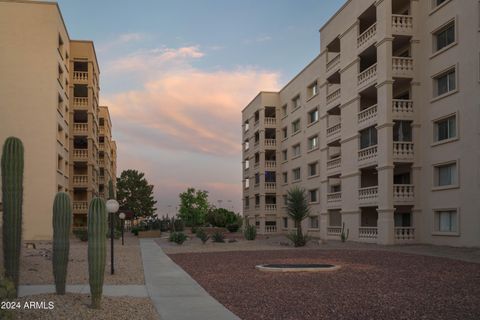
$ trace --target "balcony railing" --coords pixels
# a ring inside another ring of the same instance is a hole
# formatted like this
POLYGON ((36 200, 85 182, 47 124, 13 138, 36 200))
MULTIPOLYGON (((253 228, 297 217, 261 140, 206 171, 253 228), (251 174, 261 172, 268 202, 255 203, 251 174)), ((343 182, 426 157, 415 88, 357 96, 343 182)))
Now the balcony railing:
POLYGON ((374 23, 374 24, 364 31, 363 33, 358 36, 357 41, 357 48, 359 48, 363 46, 376 36, 376 23, 374 23))
POLYGON ((378 146, 376 145, 359 150, 358 153, 358 157, 359 161, 364 161, 371 160, 377 157, 377 154, 378 146))
POLYGON ((277 232, 277 228, 276 225, 266 225, 265 228, 265 233, 273 233, 277 232))
POLYGON ((395 240, 414 240, 415 238, 415 228, 411 227, 396 227, 394 228, 395 234, 395 240))
POLYGON ((362 202, 376 202, 378 198, 378 186, 374 186, 372 187, 359 188, 358 193, 359 201, 362 202))
POLYGON ((393 197, 394 201, 399 202, 412 202, 415 200, 414 185, 406 184, 395 184, 397 185, 393 185, 393 197))
POLYGON ((276 182, 265 182, 265 189, 268 190, 275 190, 276 188, 276 182))
POLYGON ((83 185, 88 183, 88 175, 74 175, 73 178, 73 184, 76 185, 83 185))
POLYGON ((88 149, 74 149, 73 152, 73 156, 76 158, 84 159, 88 158, 88 149))
POLYGON ((333 103, 335 101, 340 98, 341 94, 341 88, 337 89, 331 93, 327 95, 326 100, 327 104, 333 103))
POLYGON ((407 57, 392 57, 392 71, 395 77, 396 76, 412 76, 413 68, 413 58, 407 57))
POLYGON ((377 75, 377 65, 376 63, 374 64, 363 71, 359 74, 358 75, 358 86, 363 86, 369 83, 375 79, 376 79, 377 75))
POLYGON ((378 235, 378 228, 376 227, 360 227, 359 230, 359 238, 366 239, 376 239, 378 235))
POLYGON ((88 131, 88 123, 74 123, 73 129, 74 127, 74 132, 81 132, 83 133, 88 131))
POLYGON ((78 71, 74 71, 73 74, 73 80, 76 81, 80 81, 84 82, 88 81, 88 72, 78 71))
POLYGON ((265 125, 275 125, 276 123, 276 118, 272 117, 265 117, 264 120, 265 125))
POLYGON ((88 202, 86 201, 73 201, 72 208, 73 208, 73 212, 78 213, 87 213, 88 207, 88 202))
POLYGON ((413 161, 414 155, 414 146, 413 142, 394 142, 393 145, 393 156, 395 160, 412 161, 413 161))
POLYGON ((265 139, 265 147, 275 147, 276 145, 276 139, 265 139))
POLYGON ((331 193, 327 193, 327 202, 331 203, 333 202, 337 202, 341 201, 341 197, 342 193, 340 192, 335 192, 331 193))
POLYGON ((341 167, 341 157, 338 157, 327 161, 327 170, 332 170, 337 169, 341 167))
POLYGON ((103 167, 104 165, 105 167, 105 160, 103 159, 99 159, 98 161, 98 165, 103 167))
POLYGON ((327 137, 330 137, 335 135, 339 133, 340 133, 341 129, 341 122, 338 123, 327 128, 327 137))
POLYGON ((413 101, 411 100, 399 99, 394 99, 392 102, 392 107, 393 117, 398 119, 399 118, 411 118, 413 115, 413 101))
POLYGON ((265 211, 276 211, 277 206, 275 205, 277 204, 265 204, 265 211))
POLYGON ((275 169, 276 167, 276 161, 274 160, 266 160, 265 163, 265 168, 270 169, 275 169))
POLYGON ((361 124, 366 123, 367 121, 376 119, 377 115, 377 111, 378 107, 376 103, 375 105, 371 106, 366 109, 363 110, 358 113, 358 123, 361 124))
POLYGON ((74 97, 73 102, 74 105, 79 106, 84 106, 88 105, 88 97, 74 97))
POLYGON ((329 61, 327 63, 326 68, 327 72, 333 69, 339 65, 340 63, 340 53, 334 57, 329 61))
POLYGON ((327 234, 330 235, 336 236, 340 236, 341 232, 341 230, 342 228, 338 226, 334 227, 327 227, 327 234))
POLYGON ((392 31, 394 34, 401 33, 411 33, 413 30, 413 17, 409 15, 397 15, 393 14, 392 17, 392 31))

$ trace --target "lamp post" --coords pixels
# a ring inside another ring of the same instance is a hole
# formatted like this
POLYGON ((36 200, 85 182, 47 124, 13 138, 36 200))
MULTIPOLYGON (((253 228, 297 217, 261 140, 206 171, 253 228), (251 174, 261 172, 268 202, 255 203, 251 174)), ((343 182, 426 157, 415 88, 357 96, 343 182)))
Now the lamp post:
POLYGON ((124 225, 125 217, 125 213, 121 212, 120 214, 119 212, 119 217, 121 220, 121 231, 122 243, 122 247, 124 244, 124 225))
POLYGON ((106 202, 106 204, 107 210, 109 214, 110 218, 110 228, 111 248, 111 273, 113 276, 114 272, 114 219, 114 215, 119 209, 119 204, 115 199, 111 199, 106 202))

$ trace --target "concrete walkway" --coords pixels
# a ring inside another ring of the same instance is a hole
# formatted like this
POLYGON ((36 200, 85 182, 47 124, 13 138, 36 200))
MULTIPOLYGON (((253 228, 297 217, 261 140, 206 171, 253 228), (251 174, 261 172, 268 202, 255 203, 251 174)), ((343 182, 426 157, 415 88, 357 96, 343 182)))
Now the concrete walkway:
POLYGON ((154 241, 153 239, 140 239, 145 280, 148 293, 157 310, 162 320, 223 320, 240 319, 212 297, 194 280, 182 269, 172 261, 154 241))
MULTIPOLYGON (((119 296, 142 297, 148 297, 148 293, 145 285, 103 285, 103 295, 112 297, 119 296)), ((55 293, 55 285, 19 285, 19 295, 20 297, 39 294, 50 293, 55 293)), ((90 294, 90 288, 88 284, 84 285, 66 285, 66 291, 70 293, 86 294, 90 294)))

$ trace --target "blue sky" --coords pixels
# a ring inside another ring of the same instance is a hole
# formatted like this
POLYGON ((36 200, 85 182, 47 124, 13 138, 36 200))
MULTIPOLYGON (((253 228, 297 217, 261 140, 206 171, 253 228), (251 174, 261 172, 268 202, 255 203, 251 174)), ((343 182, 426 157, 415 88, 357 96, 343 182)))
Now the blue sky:
POLYGON ((319 28, 343 5, 344 0, 265 1, 193 0, 166 1, 58 0, 71 39, 92 39, 95 43, 101 71, 101 102, 110 106, 114 128, 114 137, 119 147, 119 170, 134 167, 145 172, 151 183, 155 184, 159 210, 163 213, 176 205, 178 193, 188 185, 209 190, 212 203, 220 198, 238 211, 241 207, 241 187, 240 112, 259 90, 278 89, 296 74, 319 53, 319 28))

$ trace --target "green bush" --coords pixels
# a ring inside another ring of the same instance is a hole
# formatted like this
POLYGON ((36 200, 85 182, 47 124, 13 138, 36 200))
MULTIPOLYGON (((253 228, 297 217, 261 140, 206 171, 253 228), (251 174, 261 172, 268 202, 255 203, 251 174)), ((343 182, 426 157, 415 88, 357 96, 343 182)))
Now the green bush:
POLYGON ((172 242, 174 242, 178 244, 183 244, 183 243, 187 238, 187 236, 182 232, 172 232, 169 237, 169 241, 172 242))
POLYGON ((191 228, 191 232, 192 234, 196 234, 198 232, 199 228, 196 226, 192 226, 191 228))
MULTIPOLYGON (((121 235, 121 231, 120 231, 116 229, 114 229, 114 239, 120 239, 121 235)), ((106 238, 110 239, 111 232, 110 229, 109 229, 106 234, 106 238)))
POLYGON ((185 227, 185 225, 184 221, 180 219, 176 219, 174 222, 175 231, 180 232, 184 231, 185 227))
POLYGON ((212 234, 212 238, 213 242, 223 243, 225 242, 225 238, 224 234, 220 231, 216 231, 212 234))
POLYGON ((286 236, 287 237, 293 243, 295 247, 300 247, 305 246, 310 239, 311 238, 307 235, 296 231, 293 231, 286 236))
POLYGON ((255 240, 256 236, 256 226, 252 225, 247 225, 245 228, 244 232, 244 236, 246 240, 255 240))
POLYGON ((236 232, 239 230, 240 226, 237 223, 227 224, 227 229, 232 233, 236 232))
POLYGON ((88 235, 87 228, 77 228, 73 230, 73 234, 80 240, 86 242, 84 241, 88 241, 88 235))
POLYGON ((136 236, 138 236, 140 229, 136 227, 134 228, 132 228, 131 232, 136 236))
POLYGON ((204 245, 208 240, 210 238, 203 228, 198 228, 200 229, 196 230, 196 236, 201 240, 204 245))

